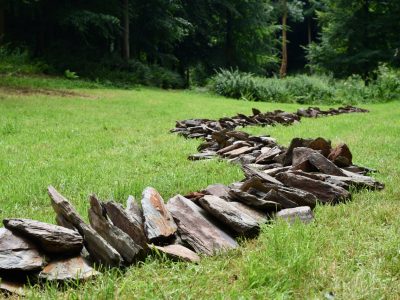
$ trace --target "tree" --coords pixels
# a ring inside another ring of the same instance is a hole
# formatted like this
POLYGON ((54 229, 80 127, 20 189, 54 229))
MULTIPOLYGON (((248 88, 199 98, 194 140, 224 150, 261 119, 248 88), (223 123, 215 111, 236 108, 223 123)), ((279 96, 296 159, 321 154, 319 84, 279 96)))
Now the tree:
POLYGON ((129 4, 129 0, 122 0, 122 4, 123 26, 123 57, 125 61, 129 61, 130 57, 130 27, 129 4))
POLYGON ((367 83, 374 77, 374 71, 381 62, 392 64, 398 64, 398 59, 396 54, 400 46, 400 41, 398 38, 398 28, 400 28, 400 2, 392 0, 320 0, 324 6, 324 10, 317 13, 319 22, 322 29, 320 39, 318 43, 313 43, 309 48, 308 57, 314 70, 333 72, 335 76, 344 77, 353 74, 358 74, 362 76, 367 83))

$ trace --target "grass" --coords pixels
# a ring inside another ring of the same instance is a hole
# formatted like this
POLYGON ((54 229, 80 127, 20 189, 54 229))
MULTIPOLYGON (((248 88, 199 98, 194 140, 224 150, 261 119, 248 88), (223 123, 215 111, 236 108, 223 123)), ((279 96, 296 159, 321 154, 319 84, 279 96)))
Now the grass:
MULTIPOLYGON (((372 113, 346 115, 312 120, 306 119, 296 126, 268 128, 246 128, 252 134, 270 134, 283 144, 288 144, 292 137, 327 137, 335 143, 345 141, 353 152, 355 163, 379 169, 378 179, 386 184, 385 190, 378 192, 362 192, 355 195, 352 202, 331 207, 316 207, 316 222, 310 225, 296 224, 290 227, 280 222, 266 225, 258 239, 244 242, 239 249, 217 257, 205 258, 197 265, 175 263, 150 256, 146 262, 121 273, 117 270, 108 271, 97 279, 83 284, 74 284, 61 288, 51 285, 45 288, 33 287, 27 291, 27 298, 36 299, 163 299, 167 298, 204 299, 326 299, 331 292, 338 299, 397 299, 400 294, 400 173, 400 102, 365 105, 372 113)), ((142 89, 131 91, 100 88, 67 90, 74 93, 16 93, 0 89, 0 218, 23 217, 54 223, 54 215, 45 189, 50 183, 71 200, 83 216, 87 218, 88 194, 95 192, 103 199, 113 199, 123 203, 130 193, 139 198, 145 186, 153 186, 167 199, 176 194, 198 190, 212 183, 230 183, 243 177, 238 167, 221 161, 190 162, 185 157, 195 152, 199 141, 183 139, 168 133, 176 120, 194 117, 216 118, 241 112, 249 114, 253 106, 263 111, 277 109, 295 111, 300 105, 287 104, 251 103, 191 92, 142 89)), ((39 87, 54 86, 55 82, 45 83, 39 87)))

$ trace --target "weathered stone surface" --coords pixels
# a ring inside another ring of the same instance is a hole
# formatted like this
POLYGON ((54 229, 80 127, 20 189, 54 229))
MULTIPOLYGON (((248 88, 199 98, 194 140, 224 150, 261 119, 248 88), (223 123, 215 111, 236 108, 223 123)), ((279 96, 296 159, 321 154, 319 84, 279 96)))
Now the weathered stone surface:
POLYGON ((374 189, 380 190, 384 188, 384 184, 381 183, 373 179, 372 177, 360 175, 352 172, 347 171, 342 169, 343 172, 345 173, 346 177, 335 176, 329 175, 325 177, 325 181, 327 182, 331 182, 331 183, 339 181, 349 186, 354 187, 358 189, 367 188, 367 189, 376 190, 374 189))
POLYGON ((328 157, 328 159, 332 160, 334 163, 340 167, 347 167, 351 165, 352 163, 352 154, 349 148, 346 144, 342 143, 335 147, 330 153, 328 157))
POLYGON ((142 192, 142 205, 144 217, 144 224, 145 232, 149 241, 152 243, 163 243, 173 238, 176 231, 177 227, 169 211, 166 209, 163 198, 161 196, 154 188, 148 187, 142 192))
POLYGON ((14 232, 16 232, 24 236, 37 243, 44 252, 51 254, 73 255, 79 253, 83 246, 83 238, 78 232, 59 226, 28 219, 4 219, 3 223, 5 227, 14 232))
POLYGON ((258 234, 260 229, 259 225, 255 219, 233 206, 228 202, 216 196, 206 195, 199 201, 201 206, 210 213, 237 233, 241 235, 246 236, 252 237, 258 234))
POLYGON ((255 149, 252 147, 245 146, 240 148, 239 148, 225 153, 224 156, 226 156, 230 158, 234 158, 247 153, 248 153, 255 149))
POLYGON ((238 189, 231 189, 229 193, 231 199, 238 201, 247 205, 253 207, 260 209, 264 211, 275 211, 280 209, 281 205, 278 203, 273 201, 265 200, 264 199, 238 189))
POLYGON ((25 296, 24 285, 23 283, 19 282, 13 282, 0 279, 0 291, 4 294, 8 296, 18 296, 23 297, 25 296))
POLYGON ((229 191, 230 189, 226 186, 222 184, 213 184, 208 186, 206 186, 208 187, 201 192, 204 194, 209 195, 213 195, 219 197, 223 199, 228 199, 229 197, 229 191))
POLYGON ((112 201, 108 201, 110 202, 103 203, 103 207, 105 208, 107 215, 110 219, 114 225, 123 231, 131 237, 134 242, 138 245, 145 251, 148 249, 146 237, 144 233, 144 229, 142 225, 137 223, 124 209, 121 204, 112 201))
POLYGON ((130 236, 120 229, 110 223, 106 216, 102 206, 100 202, 95 195, 91 195, 90 199, 89 220, 92 227, 122 256, 126 263, 131 264, 138 258, 139 254, 143 251, 142 247, 134 242, 130 236))
POLYGON ((73 280, 73 281, 80 280, 78 281, 87 280, 93 278, 99 275, 100 273, 92 268, 82 257, 78 256, 79 257, 74 257, 65 259, 61 259, 50 262, 38 275, 39 279, 50 281, 66 281, 73 280))
POLYGON ((282 185, 282 183, 273 177, 260 171, 259 171, 248 166, 242 166, 243 171, 245 172, 246 176, 251 177, 256 177, 264 181, 274 184, 278 185, 282 185))
POLYGON ((155 249, 165 255, 169 258, 173 260, 192 262, 196 263, 200 261, 200 257, 196 253, 189 249, 181 245, 173 244, 174 245, 169 245, 161 247, 162 246, 154 246, 155 249))
POLYGON ((323 156, 327 157, 331 151, 331 141, 325 139, 321 137, 318 137, 309 143, 308 147, 315 150, 319 150, 323 156))
POLYGON ((276 146, 265 152, 259 156, 257 158, 255 162, 258 164, 261 164, 271 162, 274 157, 282 153, 283 151, 277 146, 276 146))
POLYGON ((298 206, 299 205, 295 202, 286 197, 286 196, 275 189, 271 189, 265 196, 264 199, 268 201, 274 202, 279 204, 279 207, 283 209, 288 208, 293 208, 298 206))
POLYGON ((198 253, 202 253, 208 255, 213 255, 221 251, 225 251, 231 249, 236 248, 238 245, 234 239, 225 234, 224 234, 201 214, 197 205, 180 195, 178 195, 168 201, 167 208, 171 213, 176 221, 178 226, 178 230, 183 241, 187 243, 198 253))
POLYGON ((130 195, 127 200, 127 202, 126 211, 129 216, 134 222, 137 227, 142 227, 144 231, 144 223, 143 212, 141 208, 136 201, 134 197, 130 195))
POLYGON ((25 238, 14 234, 9 230, 5 228, 0 228, 0 273, 4 275, 22 272, 40 271, 45 265, 45 260, 34 244, 25 238))
POLYGON ((308 161, 321 172, 327 174, 337 176, 346 176, 337 166, 321 154, 319 153, 313 153, 308 157, 308 161))
POLYGON ((351 195, 349 192, 342 188, 328 183, 306 177, 293 174, 294 173, 285 172, 277 175, 277 178, 285 184, 285 185, 303 190, 313 194, 321 201, 325 203, 335 203, 346 200, 350 199, 351 195))
POLYGON ((304 162, 307 161, 309 156, 314 153, 317 153, 316 150, 306 147, 298 147, 293 149, 292 166, 295 167, 304 162))
POLYGON ((292 224, 296 222, 296 220, 300 220, 302 222, 307 224, 308 223, 312 222, 314 218, 314 216, 310 207, 306 206, 302 206, 302 207, 291 208, 282 210, 277 213, 275 217, 283 219, 285 220, 292 224))
POLYGON ((216 157, 216 152, 214 151, 206 151, 208 152, 203 152, 195 154, 193 154, 188 157, 189 160, 198 161, 196 160, 201 160, 212 159, 216 157))
POLYGON ((84 244, 86 248, 95 262, 108 266, 119 266, 122 260, 122 258, 114 248, 110 245, 92 228, 85 223, 81 217, 67 199, 60 194, 58 192, 54 187, 50 186, 48 188, 48 193, 52 201, 52 205, 55 212, 78 229, 79 233, 84 237, 84 244))
POLYGON ((73 230, 77 231, 77 229, 68 221, 61 215, 56 215, 55 220, 57 225, 67 228, 71 230, 73 230))
POLYGON ((295 148, 300 147, 308 147, 308 146, 312 140, 308 139, 297 138, 293 138, 286 152, 282 162, 284 166, 287 166, 292 165, 293 151, 295 148))
POLYGON ((253 208, 247 205, 240 202, 233 201, 228 203, 231 205, 242 211, 244 213, 248 215, 254 219, 260 224, 265 223, 268 219, 268 214, 265 213, 259 210, 253 208))

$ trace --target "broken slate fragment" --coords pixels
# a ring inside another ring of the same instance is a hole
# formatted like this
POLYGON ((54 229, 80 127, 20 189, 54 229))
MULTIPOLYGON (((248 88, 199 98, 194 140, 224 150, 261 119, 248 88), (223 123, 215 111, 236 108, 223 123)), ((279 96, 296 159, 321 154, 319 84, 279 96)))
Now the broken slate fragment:
POLYGON ((291 208, 282 210, 277 213, 275 217, 283 219, 287 221, 291 224, 295 223, 297 219, 306 224, 312 222, 314 218, 314 216, 310 207, 306 206, 302 206, 302 207, 291 208))
POLYGON ((206 186, 208 187, 201 192, 204 194, 209 195, 213 195, 221 198, 226 200, 227 199, 229 198, 229 191, 230 189, 226 186, 222 184, 211 184, 213 185, 206 186))
POLYGON ((168 241, 174 238, 174 235, 177 229, 177 227, 169 211, 166 209, 163 198, 161 196, 155 189, 151 187, 147 187, 142 194, 142 200, 141 200, 144 217, 144 227, 148 240, 152 243, 163 243, 168 241))
POLYGON ((51 254, 71 255, 78 254, 81 250, 83 246, 83 238, 78 232, 59 226, 28 219, 4 219, 3 222, 6 228, 14 232, 16 232, 24 236, 37 243, 44 252, 51 254))
POLYGON ((163 254, 164 254, 169 258, 173 260, 192 262, 196 263, 200 261, 200 257, 196 253, 189 249, 181 245, 175 244, 171 245, 169 245, 161 247, 162 246, 154 246, 155 249, 163 254))
POLYGON ((167 206, 168 210, 170 211, 177 223, 179 233, 183 241, 187 243, 198 253, 202 253, 208 255, 213 255, 223 251, 236 248, 238 245, 236 241, 231 237, 218 228, 204 217, 199 207, 190 200, 185 198, 181 195, 177 195, 168 201, 167 206))
POLYGON ((260 229, 259 225, 256 220, 242 211, 233 206, 228 202, 216 196, 206 195, 199 201, 201 206, 212 215, 225 224, 237 233, 241 235, 249 237, 253 237, 258 234, 260 229))
POLYGON ((0 273, 5 275, 24 272, 40 271, 45 265, 45 260, 36 247, 32 242, 25 238, 14 234, 9 230, 5 228, 0 228, 0 273))
POLYGON ((92 268, 82 257, 78 256, 79 257, 74 257, 65 259, 61 259, 50 262, 38 275, 39 279, 44 279, 48 281, 60 281, 77 280, 82 281, 97 277, 100 273, 92 268))

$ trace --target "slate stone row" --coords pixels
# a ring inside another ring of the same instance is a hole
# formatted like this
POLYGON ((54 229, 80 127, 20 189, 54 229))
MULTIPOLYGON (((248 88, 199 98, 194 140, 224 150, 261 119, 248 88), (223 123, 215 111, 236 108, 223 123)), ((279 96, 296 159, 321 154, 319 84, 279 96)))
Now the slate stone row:
POLYGON ((324 111, 317 107, 310 107, 306 109, 299 109, 297 112, 291 113, 278 110, 263 113, 259 110, 254 108, 252 110, 252 115, 237 114, 236 116, 221 118, 217 120, 203 119, 192 119, 177 121, 175 128, 170 131, 176 133, 187 138, 208 138, 215 132, 223 130, 231 131, 238 127, 253 126, 274 126, 278 124, 289 125, 300 121, 302 117, 311 118, 315 118, 323 116, 331 116, 349 113, 361 113, 368 112, 368 110, 351 106, 344 106, 346 107, 332 108, 324 111))

